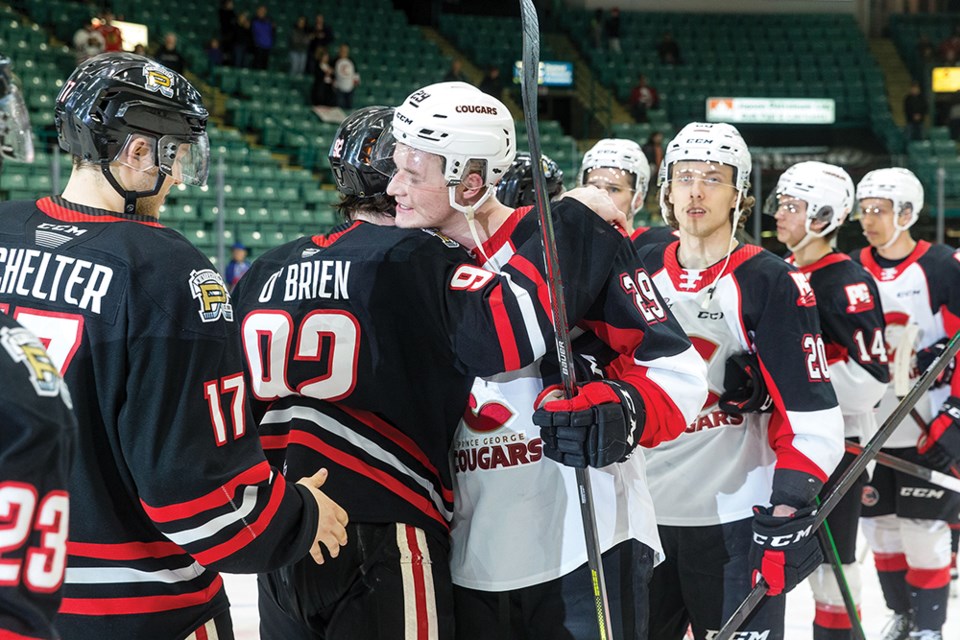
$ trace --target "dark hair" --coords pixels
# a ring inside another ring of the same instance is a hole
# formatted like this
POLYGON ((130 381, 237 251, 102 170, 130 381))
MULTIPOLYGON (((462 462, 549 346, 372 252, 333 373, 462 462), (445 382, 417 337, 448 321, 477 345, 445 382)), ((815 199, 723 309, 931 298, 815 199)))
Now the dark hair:
POLYGON ((396 202, 394 198, 385 194, 366 197, 352 196, 346 196, 341 194, 339 203, 333 205, 337 210, 339 215, 344 222, 352 222, 357 214, 366 213, 375 215, 393 217, 395 210, 396 202))

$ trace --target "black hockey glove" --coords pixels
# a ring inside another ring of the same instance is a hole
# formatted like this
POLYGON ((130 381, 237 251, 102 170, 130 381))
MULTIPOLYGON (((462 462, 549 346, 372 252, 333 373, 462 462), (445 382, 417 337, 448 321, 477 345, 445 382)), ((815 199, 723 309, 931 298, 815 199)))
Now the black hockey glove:
POLYGON ((753 541, 750 551, 751 565, 753 569, 753 585, 761 575, 769 588, 767 595, 774 596, 790 591, 812 573, 823 561, 823 556, 813 527, 817 508, 813 506, 798 510, 792 516, 780 517, 773 516, 771 507, 754 506, 753 541))
POLYGON ((948 471, 960 458, 960 398, 951 395, 942 405, 939 413, 931 422, 926 433, 920 436, 917 445, 918 452, 923 456, 925 463, 934 469, 948 471))
MULTIPOLYGON (((948 340, 944 338, 924 349, 918 351, 916 355, 917 369, 917 374, 920 375, 927 370, 934 360, 945 350, 948 340)), ((956 357, 949 362, 947 366, 934 382, 930 389, 934 389, 949 385, 952 380, 956 366, 956 357)))
MULTIPOLYGON (((580 387, 576 396, 568 400, 549 400, 533 414, 533 422, 540 427, 544 455, 559 463, 577 468, 602 467, 625 460, 635 448, 641 435, 645 421, 645 408, 639 393, 629 384, 612 381, 589 382, 580 387)), ((537 399, 537 405, 555 388, 547 388, 537 399)))
POLYGON ((731 356, 726 360, 724 383, 724 390, 719 399, 718 405, 720 409, 728 413, 740 414, 747 413, 763 413, 772 411, 773 401, 767 390, 760 368, 758 358, 755 354, 745 352, 731 356))

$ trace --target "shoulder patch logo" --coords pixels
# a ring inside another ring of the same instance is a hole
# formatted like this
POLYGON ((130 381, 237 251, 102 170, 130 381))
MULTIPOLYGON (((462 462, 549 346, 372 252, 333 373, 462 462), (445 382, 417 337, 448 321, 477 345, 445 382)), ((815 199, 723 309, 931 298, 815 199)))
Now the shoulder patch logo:
POLYGON ((0 342, 13 361, 22 364, 26 368, 30 380, 38 396, 49 397, 54 397, 58 395, 63 387, 60 373, 38 338, 24 328, 18 328, 2 327, 0 331, 0 342))
POLYGON ((449 248, 457 248, 461 245, 456 241, 446 236, 437 230, 433 228, 423 228, 422 231, 439 239, 449 248))
POLYGON ((845 290, 848 300, 848 304, 846 312, 850 314, 863 312, 873 309, 875 305, 868 286, 866 283, 858 283, 845 286, 845 290))
POLYGON ((233 321, 233 310, 225 284, 220 274, 211 269, 191 270, 189 282, 192 297, 198 300, 200 305, 199 314, 203 323, 214 322, 222 318, 227 321, 233 321))
POLYGON ((798 288, 800 294, 796 302, 798 306, 805 307, 811 307, 816 306, 816 300, 814 292, 805 274, 798 272, 790 272, 789 274, 798 288))

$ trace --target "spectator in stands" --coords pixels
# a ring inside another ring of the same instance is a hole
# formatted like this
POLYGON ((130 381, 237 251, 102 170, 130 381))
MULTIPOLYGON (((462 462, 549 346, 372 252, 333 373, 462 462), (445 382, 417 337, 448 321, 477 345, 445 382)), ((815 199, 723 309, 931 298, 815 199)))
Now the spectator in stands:
POLYGON ((503 89, 503 85, 500 79, 500 68, 494 65, 489 68, 478 88, 485 93, 500 99, 503 89))
POLYGON ((219 41, 217 38, 212 38, 205 49, 205 51, 208 61, 211 68, 221 66, 224 61, 223 51, 219 41))
POLYGON ((346 111, 351 111, 354 89, 360 84, 360 77, 353 62, 349 56, 350 49, 348 44, 340 44, 339 53, 334 65, 334 80, 333 84, 337 106, 346 111))
POLYGON ((268 15, 267 6, 261 5, 256 8, 255 18, 251 21, 251 32, 253 44, 253 67, 257 69, 267 69, 269 64, 269 58, 275 42, 275 25, 268 15))
POLYGON ((673 35, 669 32, 665 32, 662 37, 657 47, 657 49, 661 63, 667 65, 677 65, 682 64, 682 59, 680 49, 678 43, 673 39, 673 35))
POLYGON ((929 38, 926 34, 920 34, 917 45, 917 52, 920 63, 925 68, 934 65, 936 61, 935 49, 929 38))
POLYGON ((649 85, 645 74, 639 74, 637 84, 631 89, 630 101, 631 113, 638 122, 648 122, 647 110, 659 107, 659 98, 656 89, 649 85))
POLYGON ((92 21, 90 21, 75 32, 73 39, 75 50, 76 59, 78 65, 87 59, 103 52, 105 44, 102 34, 98 30, 92 21))
POLYGON ((311 101, 314 106, 333 106, 335 103, 335 96, 333 87, 334 75, 334 71, 329 52, 326 48, 317 48, 313 60, 313 66, 312 71, 314 80, 311 92, 311 101))
POLYGON ((146 49, 144 45, 139 43, 134 46, 133 54, 147 57, 146 49))
POLYGON ((597 8, 594 13, 590 23, 591 35, 592 42, 595 49, 600 49, 602 46, 602 41, 604 29, 604 20, 603 11, 601 8, 597 8))
POLYGON ((306 67, 307 54, 310 43, 311 35, 307 28, 307 21, 305 16, 299 16, 291 30, 289 41, 289 51, 290 67, 289 72, 291 76, 303 75, 306 67))
POLYGON ((658 176, 659 169, 663 159, 664 153, 664 147, 663 134, 659 131, 655 131, 650 134, 647 141, 641 147, 644 154, 651 166, 651 176, 658 176))
POLYGON ((231 293, 242 277, 249 269, 252 263, 247 259, 248 251, 244 244, 240 242, 236 242, 232 247, 231 261, 227 265, 224 275, 228 289, 231 293))
POLYGON ((950 130, 950 135, 953 140, 960 140, 960 90, 954 94, 953 101, 949 109, 947 123, 950 130))
POLYGON ((443 79, 444 82, 468 82, 462 72, 462 63, 459 59, 455 58, 451 61, 451 65, 443 79))
POLYGON ((253 45, 251 26, 248 12, 243 12, 238 15, 234 33, 233 63, 235 67, 247 67, 250 63, 250 55, 253 45))
POLYGON ((908 141, 913 140, 921 140, 925 138, 924 129, 924 123, 928 110, 927 100, 922 92, 919 81, 913 80, 908 94, 904 97, 904 112, 906 120, 906 136, 908 141))
POLYGON ((103 50, 106 52, 123 51, 122 33, 119 28, 112 24, 114 17, 111 11, 106 11, 103 14, 98 30, 103 37, 105 45, 103 50))
POLYGON ((219 10, 220 37, 219 39, 222 50, 228 55, 232 55, 234 48, 235 33, 237 22, 237 17, 234 11, 234 0, 222 0, 219 10))
POLYGON ((316 14, 315 21, 311 35, 310 43, 308 53, 309 59, 315 59, 317 48, 328 50, 334 39, 334 33, 331 27, 325 23, 325 19, 323 14, 316 14))
POLYGON ((620 12, 618 7, 613 7, 605 23, 605 33, 607 40, 607 45, 610 51, 618 54, 621 53, 620 33, 621 29, 620 22, 620 12))
POLYGON ((960 25, 956 25, 953 30, 950 36, 941 43, 939 47, 939 52, 941 60, 952 65, 960 56, 960 25))
POLYGON ((162 46, 157 52, 154 57, 155 60, 172 70, 182 75, 185 67, 185 61, 183 57, 177 49, 177 35, 171 32, 167 32, 164 37, 164 41, 162 46))

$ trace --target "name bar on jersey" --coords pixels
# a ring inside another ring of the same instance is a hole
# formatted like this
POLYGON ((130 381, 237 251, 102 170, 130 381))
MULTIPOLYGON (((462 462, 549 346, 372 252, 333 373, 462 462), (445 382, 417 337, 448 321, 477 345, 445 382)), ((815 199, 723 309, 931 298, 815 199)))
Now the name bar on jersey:
POLYGON ((102 301, 107 294, 114 275, 112 268, 94 262, 35 249, 24 249, 0 247, 0 294, 30 297, 43 301, 56 302, 60 301, 97 314, 102 314, 102 301))
POLYGON ((320 261, 309 261, 289 265, 284 269, 273 274, 264 285, 260 292, 259 303, 269 302, 273 297, 277 282, 285 272, 283 291, 283 301, 308 300, 317 298, 338 300, 349 299, 348 284, 351 261, 333 260, 322 260, 320 261))

